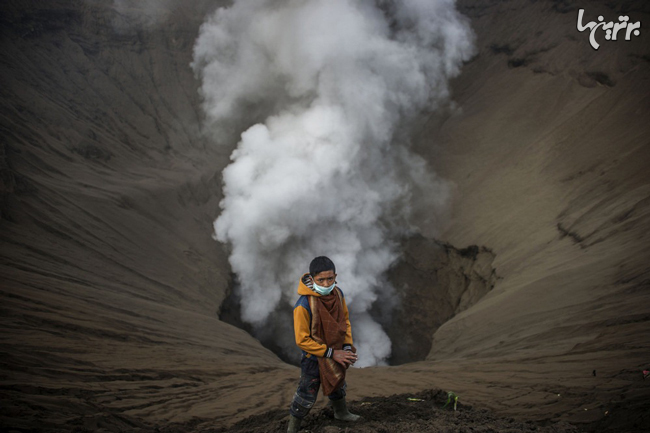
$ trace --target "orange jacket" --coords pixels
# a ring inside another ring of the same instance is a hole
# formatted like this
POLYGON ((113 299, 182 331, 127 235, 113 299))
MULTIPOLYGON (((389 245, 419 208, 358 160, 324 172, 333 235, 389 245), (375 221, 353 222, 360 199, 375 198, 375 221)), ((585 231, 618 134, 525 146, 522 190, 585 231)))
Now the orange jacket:
MULTIPOLYGON (((294 324, 295 340, 297 345, 303 352, 304 356, 308 357, 312 356, 325 357, 331 357, 333 354, 333 349, 317 342, 311 337, 311 318, 312 316, 309 304, 308 296, 321 296, 305 284, 304 280, 309 281, 309 274, 305 274, 300 279, 297 292, 300 296, 294 307, 293 318, 294 316, 294 324)), ((343 310, 345 315, 347 326, 346 336, 344 340, 343 349, 351 348, 353 344, 349 314, 344 295, 342 296, 343 310)))

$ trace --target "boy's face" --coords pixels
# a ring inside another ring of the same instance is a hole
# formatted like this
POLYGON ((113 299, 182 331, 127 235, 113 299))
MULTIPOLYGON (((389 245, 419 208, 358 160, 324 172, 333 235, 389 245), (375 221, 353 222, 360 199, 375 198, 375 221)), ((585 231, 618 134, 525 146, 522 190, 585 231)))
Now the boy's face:
POLYGON ((313 278, 316 284, 323 287, 328 287, 334 283, 336 279, 336 275, 333 270, 327 270, 329 271, 324 271, 317 274, 313 278))

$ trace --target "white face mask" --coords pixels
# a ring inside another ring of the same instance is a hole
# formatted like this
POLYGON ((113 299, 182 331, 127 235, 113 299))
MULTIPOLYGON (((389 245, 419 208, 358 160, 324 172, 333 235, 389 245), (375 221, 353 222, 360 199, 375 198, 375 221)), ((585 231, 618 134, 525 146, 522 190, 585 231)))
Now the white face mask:
POLYGON ((320 286, 313 282, 313 290, 319 294, 323 296, 325 296, 329 295, 334 288, 336 284, 336 282, 335 282, 330 286, 326 287, 320 286))

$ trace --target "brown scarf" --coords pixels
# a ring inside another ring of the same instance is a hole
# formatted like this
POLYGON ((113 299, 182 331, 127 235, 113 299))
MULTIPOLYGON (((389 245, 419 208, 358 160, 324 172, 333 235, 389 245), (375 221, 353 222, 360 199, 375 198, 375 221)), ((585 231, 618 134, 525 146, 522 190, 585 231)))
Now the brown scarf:
MULTIPOLYGON (((338 288, 335 288, 333 292, 326 296, 309 296, 309 301, 312 314, 311 333, 313 339, 319 343, 324 344, 336 350, 341 350, 343 345, 347 330, 347 323, 345 317, 341 298, 342 296, 338 288)), ((332 358, 318 357, 321 382, 323 387, 323 392, 326 396, 331 394, 342 386, 345 380, 346 369, 332 358)))

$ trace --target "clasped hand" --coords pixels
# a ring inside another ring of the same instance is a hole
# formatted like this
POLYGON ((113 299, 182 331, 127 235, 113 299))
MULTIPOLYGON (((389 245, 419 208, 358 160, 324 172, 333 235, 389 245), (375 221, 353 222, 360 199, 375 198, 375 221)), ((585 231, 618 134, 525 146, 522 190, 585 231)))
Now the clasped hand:
POLYGON ((354 364, 357 360, 357 355, 351 351, 345 350, 337 350, 335 349, 332 358, 337 362, 342 365, 347 369, 349 366, 354 364))

